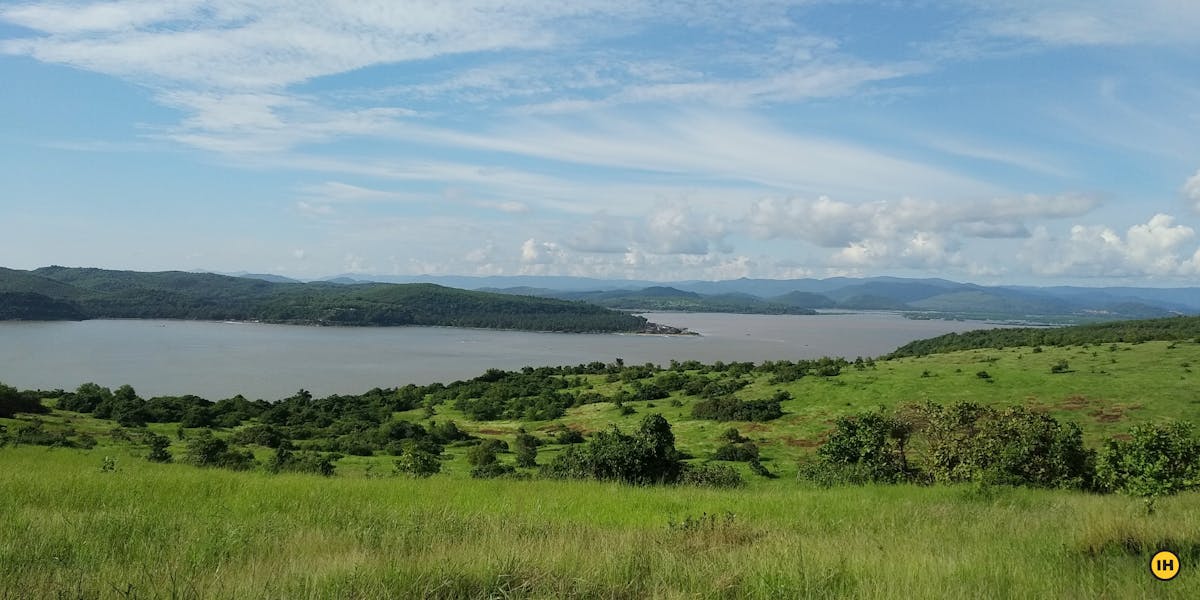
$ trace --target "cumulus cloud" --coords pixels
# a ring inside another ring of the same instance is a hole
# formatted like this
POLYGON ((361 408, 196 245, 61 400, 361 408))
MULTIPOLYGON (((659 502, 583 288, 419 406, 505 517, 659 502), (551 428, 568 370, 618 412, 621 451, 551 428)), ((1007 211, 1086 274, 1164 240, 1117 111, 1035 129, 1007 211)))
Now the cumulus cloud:
POLYGON ((1196 212, 1200 212, 1200 169, 1195 174, 1187 180, 1183 188, 1183 193, 1185 198, 1196 212))
POLYGON ((1174 217, 1161 213, 1153 216, 1147 223, 1134 225, 1123 236, 1110 227, 1077 225, 1072 227, 1067 238, 1063 239, 1053 236, 1044 228, 1038 228, 1027 242, 1019 256, 1036 274, 1053 276, 1118 277, 1148 276, 1165 278, 1200 275, 1200 248, 1192 248, 1197 235, 1192 228, 1184 225, 1176 225, 1174 217))
POLYGON ((1076 195, 1049 197, 1031 195, 1017 198, 1003 198, 980 202, 962 201, 937 201, 906 198, 898 201, 880 201, 860 203, 837 201, 823 195, 815 199, 793 198, 782 199, 772 198, 764 199, 752 205, 747 220, 751 233, 760 239, 781 238, 795 238, 826 247, 838 247, 871 238, 892 238, 898 235, 905 236, 921 231, 957 234, 970 237, 1023 237, 1027 234, 1026 221, 1080 216, 1093 210, 1100 203, 1094 198, 1076 195))
POLYGON ((647 215, 639 217, 615 217, 603 212, 597 214, 565 243, 572 250, 586 252, 627 254, 635 250, 641 253, 693 255, 703 255, 713 252, 728 252, 732 249, 723 241, 732 232, 729 223, 712 213, 701 215, 684 201, 657 204, 647 215))
POLYGON ((522 243, 520 250, 520 259, 522 263, 529 265, 537 265, 552 264, 560 261, 564 255, 562 248, 557 244, 553 242, 538 242, 534 238, 530 238, 522 243))
POLYGON ((896 267, 929 269, 947 267, 979 268, 965 260, 960 251, 965 238, 1024 238, 1030 235, 1027 223, 1086 214, 1099 205, 1094 198, 1072 195, 1054 197, 1030 196, 974 202, 966 201, 953 202, 912 199, 858 203, 837 201, 825 196, 814 199, 792 198, 769 198, 753 203, 745 220, 749 234, 760 239, 797 239, 822 247, 839 249, 830 257, 833 265, 860 268, 896 267))

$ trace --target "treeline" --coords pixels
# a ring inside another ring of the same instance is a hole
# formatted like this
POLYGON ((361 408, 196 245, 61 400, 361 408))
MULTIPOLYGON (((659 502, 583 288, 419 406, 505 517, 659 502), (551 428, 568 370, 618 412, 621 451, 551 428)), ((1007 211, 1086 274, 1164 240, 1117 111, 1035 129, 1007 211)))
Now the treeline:
POLYGON ((174 272, 150 273, 57 267, 46 267, 30 272, 0 269, 0 319, 73 320, 96 318, 136 318, 257 321, 277 323, 386 326, 419 325, 576 332, 640 331, 648 325, 644 318, 580 302, 459 290, 430 284, 386 284, 280 283, 210 274, 174 272))
POLYGON ((1150 341, 1166 341, 1200 339, 1200 316, 1179 316, 1156 319, 1110 322, 1055 328, 1004 328, 955 333, 909 343, 890 353, 887 358, 915 356, 983 348, 1001 348, 1019 346, 1061 346, 1110 343, 1136 343, 1150 341))
POLYGON ((1189 423, 1177 422, 1132 427, 1128 434, 1110 439, 1099 453, 1084 446, 1081 429, 1073 422, 1060 422, 1049 415, 1018 406, 1000 409, 966 402, 948 406, 930 403, 904 406, 888 413, 882 410, 838 418, 833 431, 812 460, 801 465, 800 476, 824 485, 876 483, 971 483, 1125 493, 1151 498, 1200 487, 1200 442, 1189 423))

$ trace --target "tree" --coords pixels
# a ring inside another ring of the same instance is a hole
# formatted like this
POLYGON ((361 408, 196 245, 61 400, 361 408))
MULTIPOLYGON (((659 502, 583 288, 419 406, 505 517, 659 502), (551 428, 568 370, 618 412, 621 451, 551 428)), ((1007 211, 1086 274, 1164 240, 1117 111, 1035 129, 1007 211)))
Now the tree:
POLYGON ((1172 423, 1133 427, 1129 432, 1129 440, 1112 439, 1107 442, 1099 460, 1098 475, 1103 487, 1107 490, 1150 498, 1164 496, 1191 489, 1200 488, 1200 441, 1193 436, 1191 423, 1172 422, 1172 423))
POLYGON ((418 478, 426 478, 440 472, 442 466, 439 457, 440 449, 435 453, 431 444, 425 444, 411 439, 403 442, 402 449, 394 464, 395 472, 418 478))
POLYGON ((502 448, 503 441, 492 439, 487 439, 469 449, 467 453, 468 464, 472 467, 471 476, 477 478, 494 478, 514 471, 513 467, 500 463, 497 457, 497 452, 502 448))
POLYGON ((515 441, 516 462, 519 467, 528 468, 537 467, 537 461, 538 447, 541 442, 535 437, 529 434, 522 429, 517 435, 515 441))
POLYGON ((684 466, 674 445, 674 437, 669 423, 659 413, 645 416, 637 433, 632 435, 626 434, 614 425, 609 430, 597 432, 587 443, 569 446, 549 464, 543 467, 543 473, 551 477, 611 480, 634 484, 671 483, 678 481, 684 466))
POLYGON ((817 452, 819 464, 816 468, 829 470, 834 473, 818 473, 819 476, 852 483, 871 482, 897 482, 909 478, 912 474, 906 456, 906 446, 912 431, 911 425, 900 419, 896 419, 878 411, 838 418, 835 423, 835 430, 817 452))
POLYGON ((168 450, 171 441, 165 436, 160 435, 148 432, 145 436, 145 440, 150 449, 146 460, 159 463, 168 463, 173 460, 172 456, 168 450))

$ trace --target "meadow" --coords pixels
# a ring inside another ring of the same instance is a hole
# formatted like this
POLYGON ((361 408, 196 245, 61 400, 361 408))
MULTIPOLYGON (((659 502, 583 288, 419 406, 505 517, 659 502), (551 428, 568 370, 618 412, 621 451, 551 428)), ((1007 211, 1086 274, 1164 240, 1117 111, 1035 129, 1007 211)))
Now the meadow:
POLYGON ((816 489, 797 484, 725 490, 551 481, 321 477, 240 472, 154 464, 125 454, 117 457, 114 471, 100 471, 104 452, 23 447, 4 450, 0 488, 0 598, 148 597, 361 598, 387 597, 770 598, 793 597, 832 598, 956 597, 961 598, 1193 598, 1200 594, 1200 577, 1186 571, 1170 582, 1155 581, 1146 569, 1150 554, 1163 546, 1174 549, 1188 566, 1200 559, 1200 493, 1166 498, 1150 516, 1130 497, 1010 488, 879 486, 816 489))
MULTIPOLYGON (((1123 495, 979 485, 874 485, 821 488, 796 478, 797 465, 825 441, 837 417, 911 403, 967 401, 996 406, 1022 405, 1080 425, 1089 447, 1126 434, 1130 426, 1179 419, 1200 423, 1200 397, 1193 365, 1200 364, 1200 342, 1178 341, 985 349, 864 362, 831 377, 809 376, 780 384, 753 372, 736 396, 749 401, 787 392, 782 417, 761 422, 718 422, 693 416, 695 398, 680 393, 650 401, 598 402, 570 408, 562 417, 546 421, 473 420, 449 403, 397 413, 392 418, 425 424, 450 420, 474 436, 512 440, 521 427, 545 440, 565 426, 591 435, 613 424, 631 431, 645 415, 661 413, 671 422, 678 447, 694 463, 707 462, 731 426, 755 442, 774 479, 755 475, 745 463, 729 463, 745 476, 745 487, 724 489, 541 479, 534 470, 517 469, 517 478, 472 479, 464 445, 447 445, 440 473, 425 480, 396 475, 386 453, 342 457, 333 477, 148 463, 145 445, 116 436, 113 422, 59 409, 39 417, 48 430, 67 428, 96 437, 95 448, 0 447, 0 598, 259 597, 271 598, 486 597, 704 598, 855 597, 1089 598, 1200 597, 1200 492, 1189 492, 1159 499, 1151 512, 1141 500, 1123 495), (1178 552, 1185 568, 1172 582, 1156 581, 1148 571, 1149 558, 1160 548, 1178 552)), ((178 459, 195 431, 170 423, 149 423, 147 430, 172 439, 169 449, 178 459)), ((629 381, 588 374, 582 384, 604 396, 632 389, 629 381)), ((551 442, 539 448, 538 463, 549 463, 564 447, 551 442)), ((271 449, 250 446, 261 463, 270 460, 271 449)), ((0 420, 11 430, 32 417, 0 420)))

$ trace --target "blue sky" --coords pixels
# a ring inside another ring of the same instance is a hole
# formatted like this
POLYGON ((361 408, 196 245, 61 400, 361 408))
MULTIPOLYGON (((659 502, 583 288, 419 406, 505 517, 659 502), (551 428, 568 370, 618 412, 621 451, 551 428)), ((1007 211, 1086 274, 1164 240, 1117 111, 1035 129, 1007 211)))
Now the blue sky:
POLYGON ((0 264, 21 269, 53 264, 119 268, 272 272, 304 278, 338 274, 552 274, 665 280, 868 275, 938 276, 984 283, 1195 284, 1200 278, 1200 2, 1189 0, 933 0, 902 2, 730 0, 430 1, 196 0, 4 1, 0 10, 0 198, 0 264))

